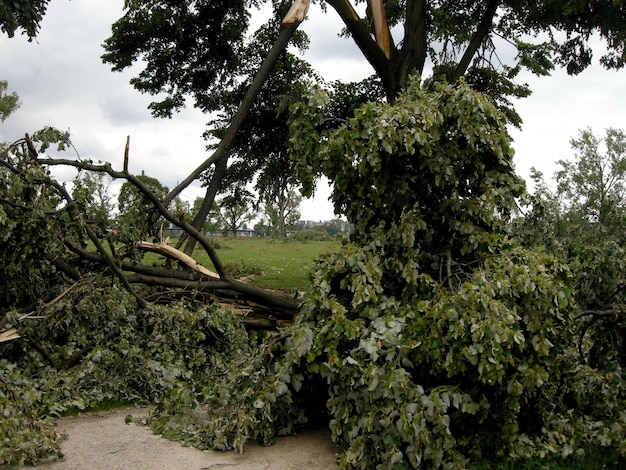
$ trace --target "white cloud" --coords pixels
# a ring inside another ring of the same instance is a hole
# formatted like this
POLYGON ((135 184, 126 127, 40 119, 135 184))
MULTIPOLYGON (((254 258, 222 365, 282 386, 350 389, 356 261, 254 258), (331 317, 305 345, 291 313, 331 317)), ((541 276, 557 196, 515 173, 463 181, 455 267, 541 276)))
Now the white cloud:
POLYGON ((548 180, 553 176, 558 160, 573 158, 574 154, 570 146, 570 139, 577 136, 578 131, 590 127, 597 134, 603 134, 604 129, 609 127, 626 128, 626 97, 622 90, 626 75, 625 71, 608 71, 598 67, 594 67, 575 77, 569 76, 561 70, 555 71, 551 77, 527 78, 533 91, 531 97, 516 102, 516 108, 524 121, 522 131, 512 130, 516 152, 515 162, 518 171, 523 177, 528 177, 533 166, 542 171, 548 180))

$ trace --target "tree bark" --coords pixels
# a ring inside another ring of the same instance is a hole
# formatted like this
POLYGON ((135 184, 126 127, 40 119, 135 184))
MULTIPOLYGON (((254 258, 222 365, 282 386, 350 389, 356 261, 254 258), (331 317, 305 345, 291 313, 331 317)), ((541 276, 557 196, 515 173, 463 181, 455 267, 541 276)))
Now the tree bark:
MULTIPOLYGON (((216 196, 221 186, 221 182, 225 173, 227 165, 227 158, 224 158, 215 163, 215 168, 213 177, 207 189, 205 196, 197 214, 195 216, 191 224, 195 228, 202 232, 202 228, 210 211, 214 204, 216 196)), ((189 238, 183 252, 188 255, 192 254, 197 241, 193 238, 189 238)))
POLYGON ((404 41, 397 57, 395 68, 400 78, 398 82, 402 88, 406 87, 409 74, 414 71, 420 74, 423 72, 427 55, 427 27, 426 23, 427 7, 427 0, 407 0, 407 11, 404 31, 405 35, 404 41))

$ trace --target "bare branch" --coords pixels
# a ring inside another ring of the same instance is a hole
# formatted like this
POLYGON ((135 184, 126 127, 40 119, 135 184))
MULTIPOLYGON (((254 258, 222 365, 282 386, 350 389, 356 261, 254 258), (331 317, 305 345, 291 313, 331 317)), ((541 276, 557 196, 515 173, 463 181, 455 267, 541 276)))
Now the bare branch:
POLYGON ((183 219, 178 217, 168 210, 165 204, 161 202, 153 192, 140 180, 132 174, 113 170, 109 164, 95 164, 67 159, 53 159, 48 158, 36 160, 43 165, 63 165, 72 166, 84 170, 99 172, 105 172, 114 178, 125 179, 135 186, 153 205, 157 212, 174 225, 183 230, 198 241, 206 252, 214 266, 218 274, 222 277, 225 275, 222 264, 214 249, 206 238, 197 230, 191 225, 183 219))
POLYGON ((124 173, 128 173, 129 159, 129 154, 130 136, 127 136, 126 144, 125 147, 124 156, 123 169, 124 173))
POLYGON ((489 0, 486 6, 484 14, 478 27, 471 39, 469 44, 454 72, 453 76, 449 79, 451 83, 456 83, 467 70, 473 58, 481 45, 491 30, 493 19, 501 0, 489 0))

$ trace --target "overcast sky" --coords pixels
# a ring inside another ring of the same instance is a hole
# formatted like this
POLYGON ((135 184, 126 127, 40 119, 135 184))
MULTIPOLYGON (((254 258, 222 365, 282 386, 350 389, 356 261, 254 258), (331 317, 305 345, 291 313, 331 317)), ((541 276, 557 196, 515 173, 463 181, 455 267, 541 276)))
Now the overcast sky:
MULTIPOLYGON (((9 39, 4 35, 0 36, 0 80, 8 80, 10 91, 18 92, 22 102, 21 108, 0 125, 0 141, 11 142, 46 125, 71 131, 73 142, 81 157, 111 162, 114 168, 121 169, 126 136, 131 135, 130 171, 139 175, 142 170, 171 188, 207 158, 202 136, 208 117, 190 107, 170 120, 153 119, 147 109, 150 98, 134 90, 128 81, 138 70, 113 73, 101 60, 103 41, 110 36, 111 24, 122 15, 123 0, 51 0, 37 39, 29 43, 23 35, 9 39)), ((533 95, 515 104, 524 122, 521 132, 512 128, 518 173, 527 178, 533 165, 550 178, 556 168, 555 161, 573 157, 569 142, 582 129, 589 127, 598 135, 607 127, 626 129, 626 71, 607 71, 596 65, 575 78, 558 70, 550 77, 521 76, 520 80, 531 84, 533 95)), ((327 80, 360 80, 373 72, 352 41, 336 37, 341 26, 333 10, 323 16, 318 3, 312 5, 308 20, 301 26, 311 37, 311 46, 306 57, 327 80)), ((301 207, 302 218, 308 220, 327 220, 334 217, 331 204, 327 202, 328 188, 322 187, 314 200, 304 202, 301 207)), ((184 198, 190 201, 204 192, 200 187, 194 187, 184 193, 184 198)))

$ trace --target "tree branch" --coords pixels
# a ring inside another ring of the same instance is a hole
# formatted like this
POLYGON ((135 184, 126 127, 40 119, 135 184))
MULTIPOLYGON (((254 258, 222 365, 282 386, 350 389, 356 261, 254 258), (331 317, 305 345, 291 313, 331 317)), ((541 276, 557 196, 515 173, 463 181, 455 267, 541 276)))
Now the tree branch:
POLYGON ((401 86, 406 86, 406 80, 411 72, 415 71, 421 75, 423 71, 427 55, 427 27, 426 23, 427 5, 427 0, 408 0, 407 3, 405 27, 404 31, 405 35, 404 40, 399 54, 400 58, 399 70, 401 86))
MULTIPOLYGON (((150 276, 166 278, 173 278, 192 282, 196 281, 200 278, 199 273, 188 270, 174 270, 163 268, 132 263, 126 261, 122 261, 120 266, 123 271, 133 272, 150 276)), ((79 247, 70 241, 65 240, 65 245, 82 260, 97 264, 102 264, 106 265, 106 261, 99 254, 87 251, 79 247)))
POLYGON ((218 295, 226 298, 252 301, 270 308, 276 313, 285 315, 289 318, 294 318, 297 314, 299 310, 299 301, 293 298, 275 294, 251 285, 231 279, 192 281, 136 274, 128 276, 129 283, 139 283, 147 285, 168 287, 201 291, 206 290, 210 290, 218 295))
MULTIPOLYGON (((123 262, 120 267, 125 271, 137 273, 133 275, 126 275, 130 283, 140 283, 148 285, 193 290, 209 290, 227 298, 245 298, 266 306, 291 318, 295 316, 299 310, 299 303, 296 299, 284 296, 238 281, 230 279, 209 279, 203 278, 191 271, 180 271, 123 262)), ((66 240, 65 245, 81 258, 91 262, 107 264, 99 254, 87 251, 66 240)))
POLYGON ((368 5, 371 13, 374 29, 374 33, 376 41, 379 46, 383 51, 388 60, 390 59, 391 53, 391 45, 392 41, 386 17, 383 0, 368 0, 368 5))
POLYGON ((501 0, 489 0, 487 4, 480 23, 477 29, 473 35, 467 48, 456 68, 453 74, 448 80, 452 83, 456 83, 466 72, 473 58, 480 47, 491 30, 493 19, 501 0))
MULTIPOLYGON (((202 163, 194 170, 169 193, 165 201, 166 205, 170 202, 214 163, 227 158, 236 136, 245 118, 272 69, 286 48, 293 35, 303 20, 293 17, 291 23, 283 22, 280 31, 278 38, 267 55, 249 87, 223 138, 212 155, 202 163)), ((301 3, 301 0, 295 0, 295 2, 301 3)))
POLYGON ((91 163, 83 162, 67 159, 36 159, 40 164, 49 165, 66 165, 85 170, 97 172, 104 172, 115 178, 125 179, 139 189, 144 195, 149 200, 160 215, 177 227, 182 229, 199 242, 211 260, 217 272, 221 277, 225 276, 223 266, 213 247, 205 237, 189 223, 170 212, 167 208, 145 184, 132 174, 113 170, 109 164, 96 165, 91 163))
MULTIPOLYGON (((223 159, 216 163, 214 173, 210 183, 207 188, 205 196, 200 207, 191 224, 196 229, 201 231, 204 223, 214 204, 215 198, 221 186, 221 182, 225 173, 227 166, 227 159, 223 159)), ((192 238, 188 240, 188 241, 184 249, 184 253, 191 255, 195 246, 196 240, 192 238)))
MULTIPOLYGON (((83 219, 82 215, 75 202, 65 188, 51 177, 39 177, 32 180, 39 184, 52 186, 66 202, 69 210, 70 217, 74 213, 80 225, 97 249, 103 256, 124 287, 135 297, 139 305, 143 307, 146 305, 145 300, 138 295, 127 281, 123 274, 116 265, 112 257, 104 248, 95 234, 83 219)), ((1 160, 0 163, 10 171, 26 180, 31 178, 22 170, 14 167, 4 160, 1 160)), ((34 161, 41 165, 49 164, 53 160, 46 158, 36 158, 35 156, 34 161)), ((77 162, 72 160, 68 160, 80 168, 83 162, 77 162)), ((106 167, 110 170, 110 165, 102 165, 102 167, 106 167)))
POLYGON ((76 213, 80 223, 90 239, 94 244, 99 253, 106 259, 108 265, 122 284, 135 298, 140 306, 145 308, 147 305, 146 301, 134 290, 124 275, 118 267, 112 257, 103 247, 99 239, 84 220, 82 220, 82 216, 76 204, 64 187, 56 181, 48 177, 46 183, 54 187, 63 197, 72 211, 76 213))
MULTIPOLYGON (((327 3, 331 5, 337 12, 351 34, 355 42, 364 56, 372 66, 382 81, 390 102, 394 99, 397 88, 397 80, 390 66, 390 61, 371 35, 369 28, 360 18, 348 0, 327 0, 327 3)), ((393 60, 394 51, 392 49, 391 54, 393 60)))

